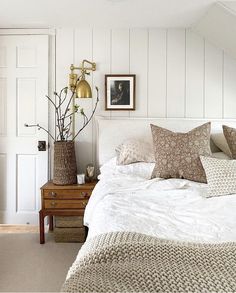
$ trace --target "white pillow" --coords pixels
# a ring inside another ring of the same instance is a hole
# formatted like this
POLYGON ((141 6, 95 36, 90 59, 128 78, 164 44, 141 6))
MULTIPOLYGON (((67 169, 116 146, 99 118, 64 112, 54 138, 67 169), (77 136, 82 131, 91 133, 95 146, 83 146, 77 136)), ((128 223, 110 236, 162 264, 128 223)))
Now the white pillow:
POLYGON ((229 148, 228 144, 223 133, 213 133, 215 134, 211 134, 211 138, 215 145, 228 156, 231 157, 231 152, 229 148))
POLYGON ((120 145, 116 148, 117 158, 117 164, 120 165, 125 165, 138 162, 145 162, 149 163, 151 162, 155 162, 153 148, 152 144, 147 142, 135 139, 130 139, 125 141, 120 145))
POLYGON ((206 174, 207 182, 208 186, 207 187, 207 192, 206 197, 214 197, 223 195, 227 195, 236 193, 236 160, 228 160, 212 158, 213 157, 200 156, 201 161, 206 174))
POLYGON ((145 179, 150 179, 155 163, 147 163, 143 162, 135 163, 127 165, 117 165, 116 162, 117 158, 115 157, 114 157, 106 163, 99 169, 101 173, 98 178, 100 179, 104 176, 107 177, 107 176, 128 175, 138 177, 145 179))

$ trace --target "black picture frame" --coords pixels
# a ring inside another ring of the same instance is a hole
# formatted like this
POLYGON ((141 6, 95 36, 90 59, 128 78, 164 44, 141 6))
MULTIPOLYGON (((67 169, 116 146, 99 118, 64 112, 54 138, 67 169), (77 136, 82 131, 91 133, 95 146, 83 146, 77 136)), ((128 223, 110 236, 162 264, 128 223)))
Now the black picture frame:
POLYGON ((135 110, 135 96, 136 76, 133 74, 108 74, 110 75, 105 75, 105 110, 124 110, 131 111, 135 110))

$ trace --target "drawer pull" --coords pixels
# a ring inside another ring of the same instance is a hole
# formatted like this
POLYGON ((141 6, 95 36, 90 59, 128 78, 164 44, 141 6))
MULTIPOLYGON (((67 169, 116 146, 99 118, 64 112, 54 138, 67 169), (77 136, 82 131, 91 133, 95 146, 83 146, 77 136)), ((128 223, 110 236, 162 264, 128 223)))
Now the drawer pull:
POLYGON ((86 207, 87 203, 88 202, 82 202, 83 206, 86 207))
POLYGON ((57 195, 58 194, 54 192, 50 192, 49 195, 53 197, 56 197, 57 195))
POLYGON ((51 202, 51 206, 54 207, 58 204, 55 202, 51 202))
POLYGON ((84 197, 88 197, 88 192, 82 192, 82 196, 84 197))

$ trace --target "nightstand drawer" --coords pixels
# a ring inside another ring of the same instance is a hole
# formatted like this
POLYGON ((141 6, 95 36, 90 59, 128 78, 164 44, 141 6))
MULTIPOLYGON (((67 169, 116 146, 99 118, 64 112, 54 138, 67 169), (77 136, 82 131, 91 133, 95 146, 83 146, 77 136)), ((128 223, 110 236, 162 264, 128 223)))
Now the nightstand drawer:
POLYGON ((82 199, 88 199, 90 196, 92 192, 92 190, 68 190, 64 189, 66 190, 45 190, 43 191, 43 195, 44 199, 82 199))
POLYGON ((48 199, 44 200, 45 209, 84 209, 86 206, 88 202, 88 200, 46 200, 48 199))

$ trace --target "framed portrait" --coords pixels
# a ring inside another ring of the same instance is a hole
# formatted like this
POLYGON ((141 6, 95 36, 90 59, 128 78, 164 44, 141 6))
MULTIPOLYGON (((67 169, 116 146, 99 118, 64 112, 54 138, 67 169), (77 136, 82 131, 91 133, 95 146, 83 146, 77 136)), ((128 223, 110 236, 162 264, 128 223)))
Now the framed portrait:
POLYGON ((115 75, 105 75, 105 109, 108 110, 135 110, 135 75, 117 75, 113 74, 115 75))

